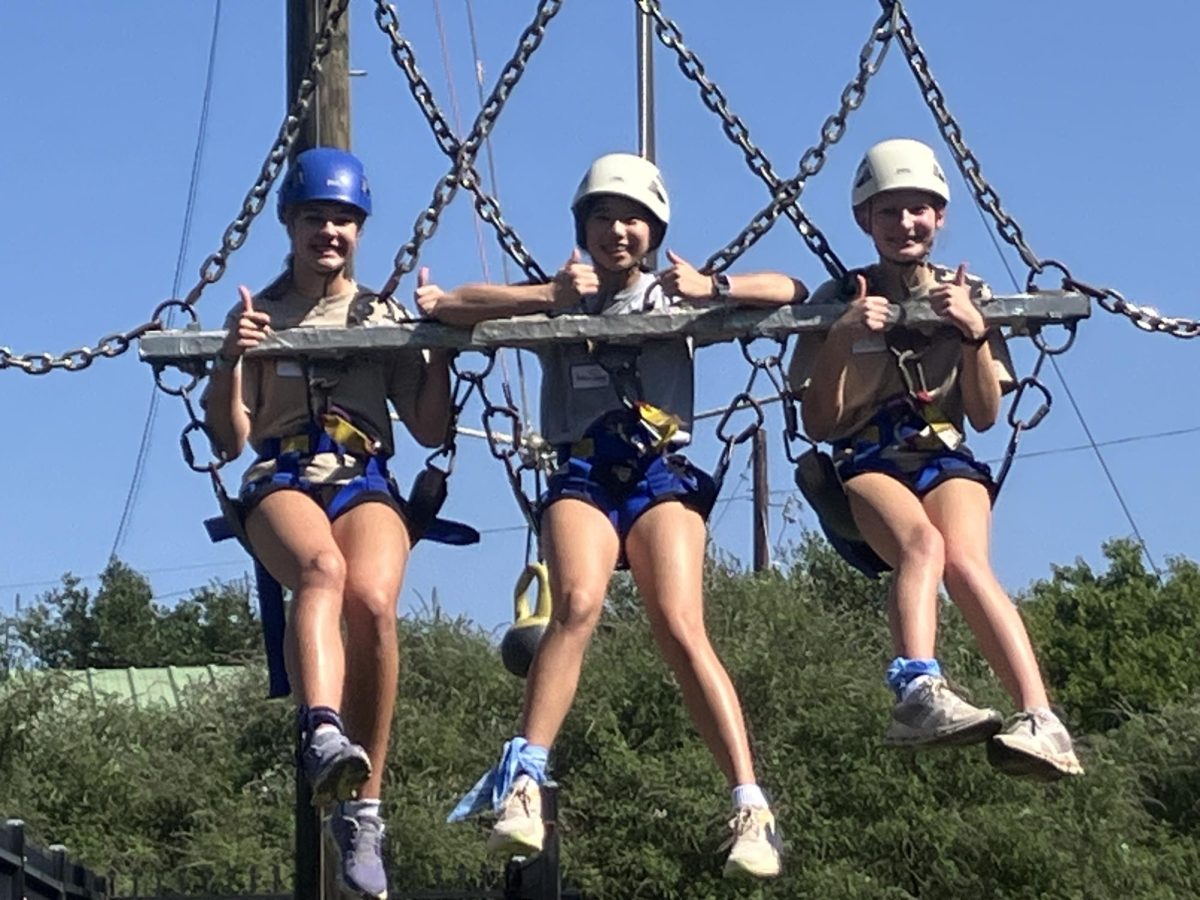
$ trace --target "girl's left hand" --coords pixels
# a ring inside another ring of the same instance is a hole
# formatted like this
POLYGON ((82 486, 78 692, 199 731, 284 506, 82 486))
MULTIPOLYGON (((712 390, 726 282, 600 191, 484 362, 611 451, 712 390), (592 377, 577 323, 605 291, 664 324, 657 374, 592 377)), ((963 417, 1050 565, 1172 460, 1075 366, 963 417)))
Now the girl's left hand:
POLYGON ((958 268, 953 282, 938 284, 929 292, 929 301, 934 313, 960 330, 964 337, 970 340, 978 340, 986 334, 987 326, 983 314, 976 305, 972 302, 966 276, 966 264, 962 263, 958 268))
POLYGON ((671 297, 676 297, 688 300, 707 299, 713 297, 713 284, 711 276, 702 273, 674 251, 668 249, 666 255, 672 265, 659 275, 659 282, 665 294, 671 297))

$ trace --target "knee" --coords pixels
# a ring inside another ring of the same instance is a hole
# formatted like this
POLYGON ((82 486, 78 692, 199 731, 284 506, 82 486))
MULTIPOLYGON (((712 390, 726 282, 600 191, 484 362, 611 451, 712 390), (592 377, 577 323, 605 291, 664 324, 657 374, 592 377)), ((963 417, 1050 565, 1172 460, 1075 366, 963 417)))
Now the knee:
POLYGON ((994 580, 989 561, 986 556, 973 548, 950 542, 946 548, 944 568, 944 580, 948 589, 953 593, 960 590, 975 592, 980 585, 994 580))
POLYGON ((702 616, 689 611, 668 615, 660 613, 651 616, 651 627, 660 646, 668 657, 691 657, 708 648, 709 642, 702 616))
POLYGON ((344 613, 349 628, 368 627, 373 631, 382 635, 392 635, 396 633, 396 593, 388 586, 376 584, 360 584, 352 582, 347 584, 344 602, 344 613))
POLYGON ((930 523, 926 522, 914 527, 902 537, 899 548, 900 556, 898 568, 910 567, 942 569, 946 561, 946 546, 942 534, 930 523))
POLYGON ((304 588, 335 591, 341 593, 345 586, 346 570, 344 558, 335 548, 317 550, 300 562, 300 589, 304 588))
POLYGON ((599 620, 603 605, 604 598, 603 594, 576 588, 566 588, 554 596, 553 625, 562 632, 572 636, 586 638, 591 634, 599 620))

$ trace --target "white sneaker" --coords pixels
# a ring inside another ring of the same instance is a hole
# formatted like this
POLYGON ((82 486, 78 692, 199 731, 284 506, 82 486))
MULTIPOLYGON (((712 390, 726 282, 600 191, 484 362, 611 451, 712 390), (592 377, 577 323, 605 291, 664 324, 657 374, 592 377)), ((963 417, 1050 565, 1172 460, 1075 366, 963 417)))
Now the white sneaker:
POLYGON ((740 807, 728 824, 734 834, 726 844, 731 849, 723 870, 724 877, 745 877, 768 878, 778 876, 781 870, 781 843, 775 819, 771 811, 763 807, 745 805, 740 807))
POLYGON ((487 840, 487 849, 492 852, 512 856, 520 855, 529 856, 540 852, 543 847, 545 831, 542 815, 540 787, 534 779, 527 775, 522 775, 517 778, 504 801, 500 816, 487 840))
POLYGON ((943 677, 923 676, 918 684, 892 709, 891 720, 884 737, 885 744, 896 746, 954 746, 982 742, 998 732, 1002 724, 1002 716, 995 709, 975 707, 954 692, 943 677))
POLYGON ((1074 751, 1071 736, 1063 724, 1052 712, 1026 711, 1012 717, 1002 732, 991 738, 988 747, 988 760, 996 768, 1006 774, 1045 781, 1083 774, 1083 769, 1074 751))

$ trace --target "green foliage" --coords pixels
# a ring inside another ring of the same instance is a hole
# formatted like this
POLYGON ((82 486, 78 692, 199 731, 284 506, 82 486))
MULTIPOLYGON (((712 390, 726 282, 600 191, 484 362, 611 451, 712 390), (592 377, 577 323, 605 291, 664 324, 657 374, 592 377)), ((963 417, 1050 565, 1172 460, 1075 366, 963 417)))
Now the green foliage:
POLYGON ((62 586, 40 596, 35 604, 5 622, 6 632, 14 633, 20 645, 6 648, 7 668, 20 668, 15 663, 21 659, 37 667, 74 669, 137 666, 193 665, 244 660, 257 652, 262 642, 252 609, 250 584, 247 579, 225 582, 215 581, 191 592, 191 596, 171 606, 155 603, 148 579, 114 557, 102 573, 96 593, 82 587, 80 579, 68 573, 62 577, 62 586))
MULTIPOLYGON (((922 754, 889 750, 880 745, 890 699, 881 675, 890 651, 880 603, 885 586, 852 574, 818 541, 809 541, 779 571, 752 576, 714 563, 708 573, 706 602, 709 630, 740 691, 761 780, 773 796, 788 852, 784 877, 768 886, 728 884, 718 876, 729 805, 727 788, 684 712, 675 684, 658 656, 632 585, 618 578, 585 668, 579 696, 554 755, 567 881, 592 898, 708 899, 733 897, 910 898, 1191 898, 1200 893, 1200 704, 1182 653, 1172 669, 1151 666, 1121 694, 1120 726, 1081 741, 1087 777, 1049 786, 1010 780, 989 769, 981 748, 922 754)), ((289 868, 291 826, 291 711, 261 699, 266 676, 252 667, 244 679, 219 689, 192 693, 176 713, 69 701, 51 672, 12 678, 0 693, 0 814, 22 814, 40 842, 62 841, 100 869, 168 868, 193 888, 213 869, 223 890, 245 888, 249 866, 289 868)), ((387 776, 388 840, 396 890, 432 886, 450 873, 484 866, 483 825, 446 826, 445 813, 488 766, 516 727, 522 685, 503 671, 490 636, 433 608, 401 623, 403 670, 387 776)), ((1057 697, 1076 721, 1086 721, 1113 701, 1084 691, 1094 654, 1108 647, 1118 662, 1159 640, 1166 649, 1193 624, 1182 613, 1195 598, 1195 566, 1177 561, 1161 589, 1116 545, 1107 549, 1113 570, 1099 577, 1074 566, 1033 587, 1026 610, 1056 682, 1057 697), (1077 619, 1110 608, 1080 632, 1077 619), (1123 609, 1149 602, 1158 612, 1123 609)), ((1007 703, 955 612, 944 609, 941 653, 954 677, 987 702, 1007 703)))
POLYGON ((1134 713, 1156 711, 1200 689, 1200 566, 1190 560, 1171 560, 1162 585, 1144 566, 1139 546, 1131 540, 1117 540, 1104 545, 1109 570, 1098 575, 1082 560, 1071 566, 1054 566, 1052 578, 1032 585, 1022 605, 1055 697, 1088 732, 1115 727, 1134 713))

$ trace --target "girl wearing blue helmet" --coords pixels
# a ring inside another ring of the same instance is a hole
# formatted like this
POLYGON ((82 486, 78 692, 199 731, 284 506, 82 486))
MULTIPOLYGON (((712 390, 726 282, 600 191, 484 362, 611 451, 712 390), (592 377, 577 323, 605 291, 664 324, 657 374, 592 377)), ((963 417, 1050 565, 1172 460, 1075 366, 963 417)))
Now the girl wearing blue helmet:
POLYGON ((357 285, 350 272, 364 222, 371 212, 371 196, 361 162, 349 152, 320 147, 299 154, 280 188, 278 212, 291 242, 285 273, 257 295, 240 286, 241 301, 227 319, 227 337, 214 367, 205 401, 207 423, 218 449, 230 460, 249 442, 257 457, 244 476, 240 498, 245 530, 256 557, 293 595, 287 631, 288 669, 301 706, 302 762, 317 805, 336 803, 328 828, 340 851, 339 879, 350 896, 379 899, 388 891, 380 851, 383 830, 379 800, 397 681, 398 659, 395 605, 414 536, 404 503, 386 467, 394 448, 388 400, 417 442, 432 448, 443 440, 449 426, 449 379, 446 355, 405 353, 338 360, 243 356, 272 332, 296 326, 345 327, 373 321, 386 315, 376 296, 357 285))
MULTIPOLYGON (((781 871, 775 820, 757 783, 738 695, 705 630, 702 583, 707 517, 717 494, 712 478, 679 453, 690 439, 693 399, 693 360, 685 339, 646 341, 632 354, 625 348, 591 350, 580 343, 542 348, 541 436, 557 447, 560 464, 541 503, 540 547, 548 565, 555 608, 528 675, 521 733, 506 745, 501 762, 453 813, 455 819, 491 805, 500 816, 488 842, 493 851, 527 855, 540 850, 544 838, 538 785, 546 779, 548 753, 572 705, 586 648, 599 620, 611 574, 620 563, 628 566, 640 591, 657 645, 675 675, 691 718, 732 788, 735 813, 725 874, 770 877, 781 871)), ((669 200, 658 168, 640 157, 618 152, 597 158, 582 180, 572 204, 577 249, 550 283, 521 285, 469 284, 447 291, 428 283, 418 289, 416 300, 426 314, 456 325, 524 313, 630 315, 665 309, 678 300, 775 306, 804 298, 805 288, 793 279, 771 273, 717 276, 702 273, 668 250, 670 265, 663 273, 646 272, 645 259, 662 243, 669 220, 669 200)))

